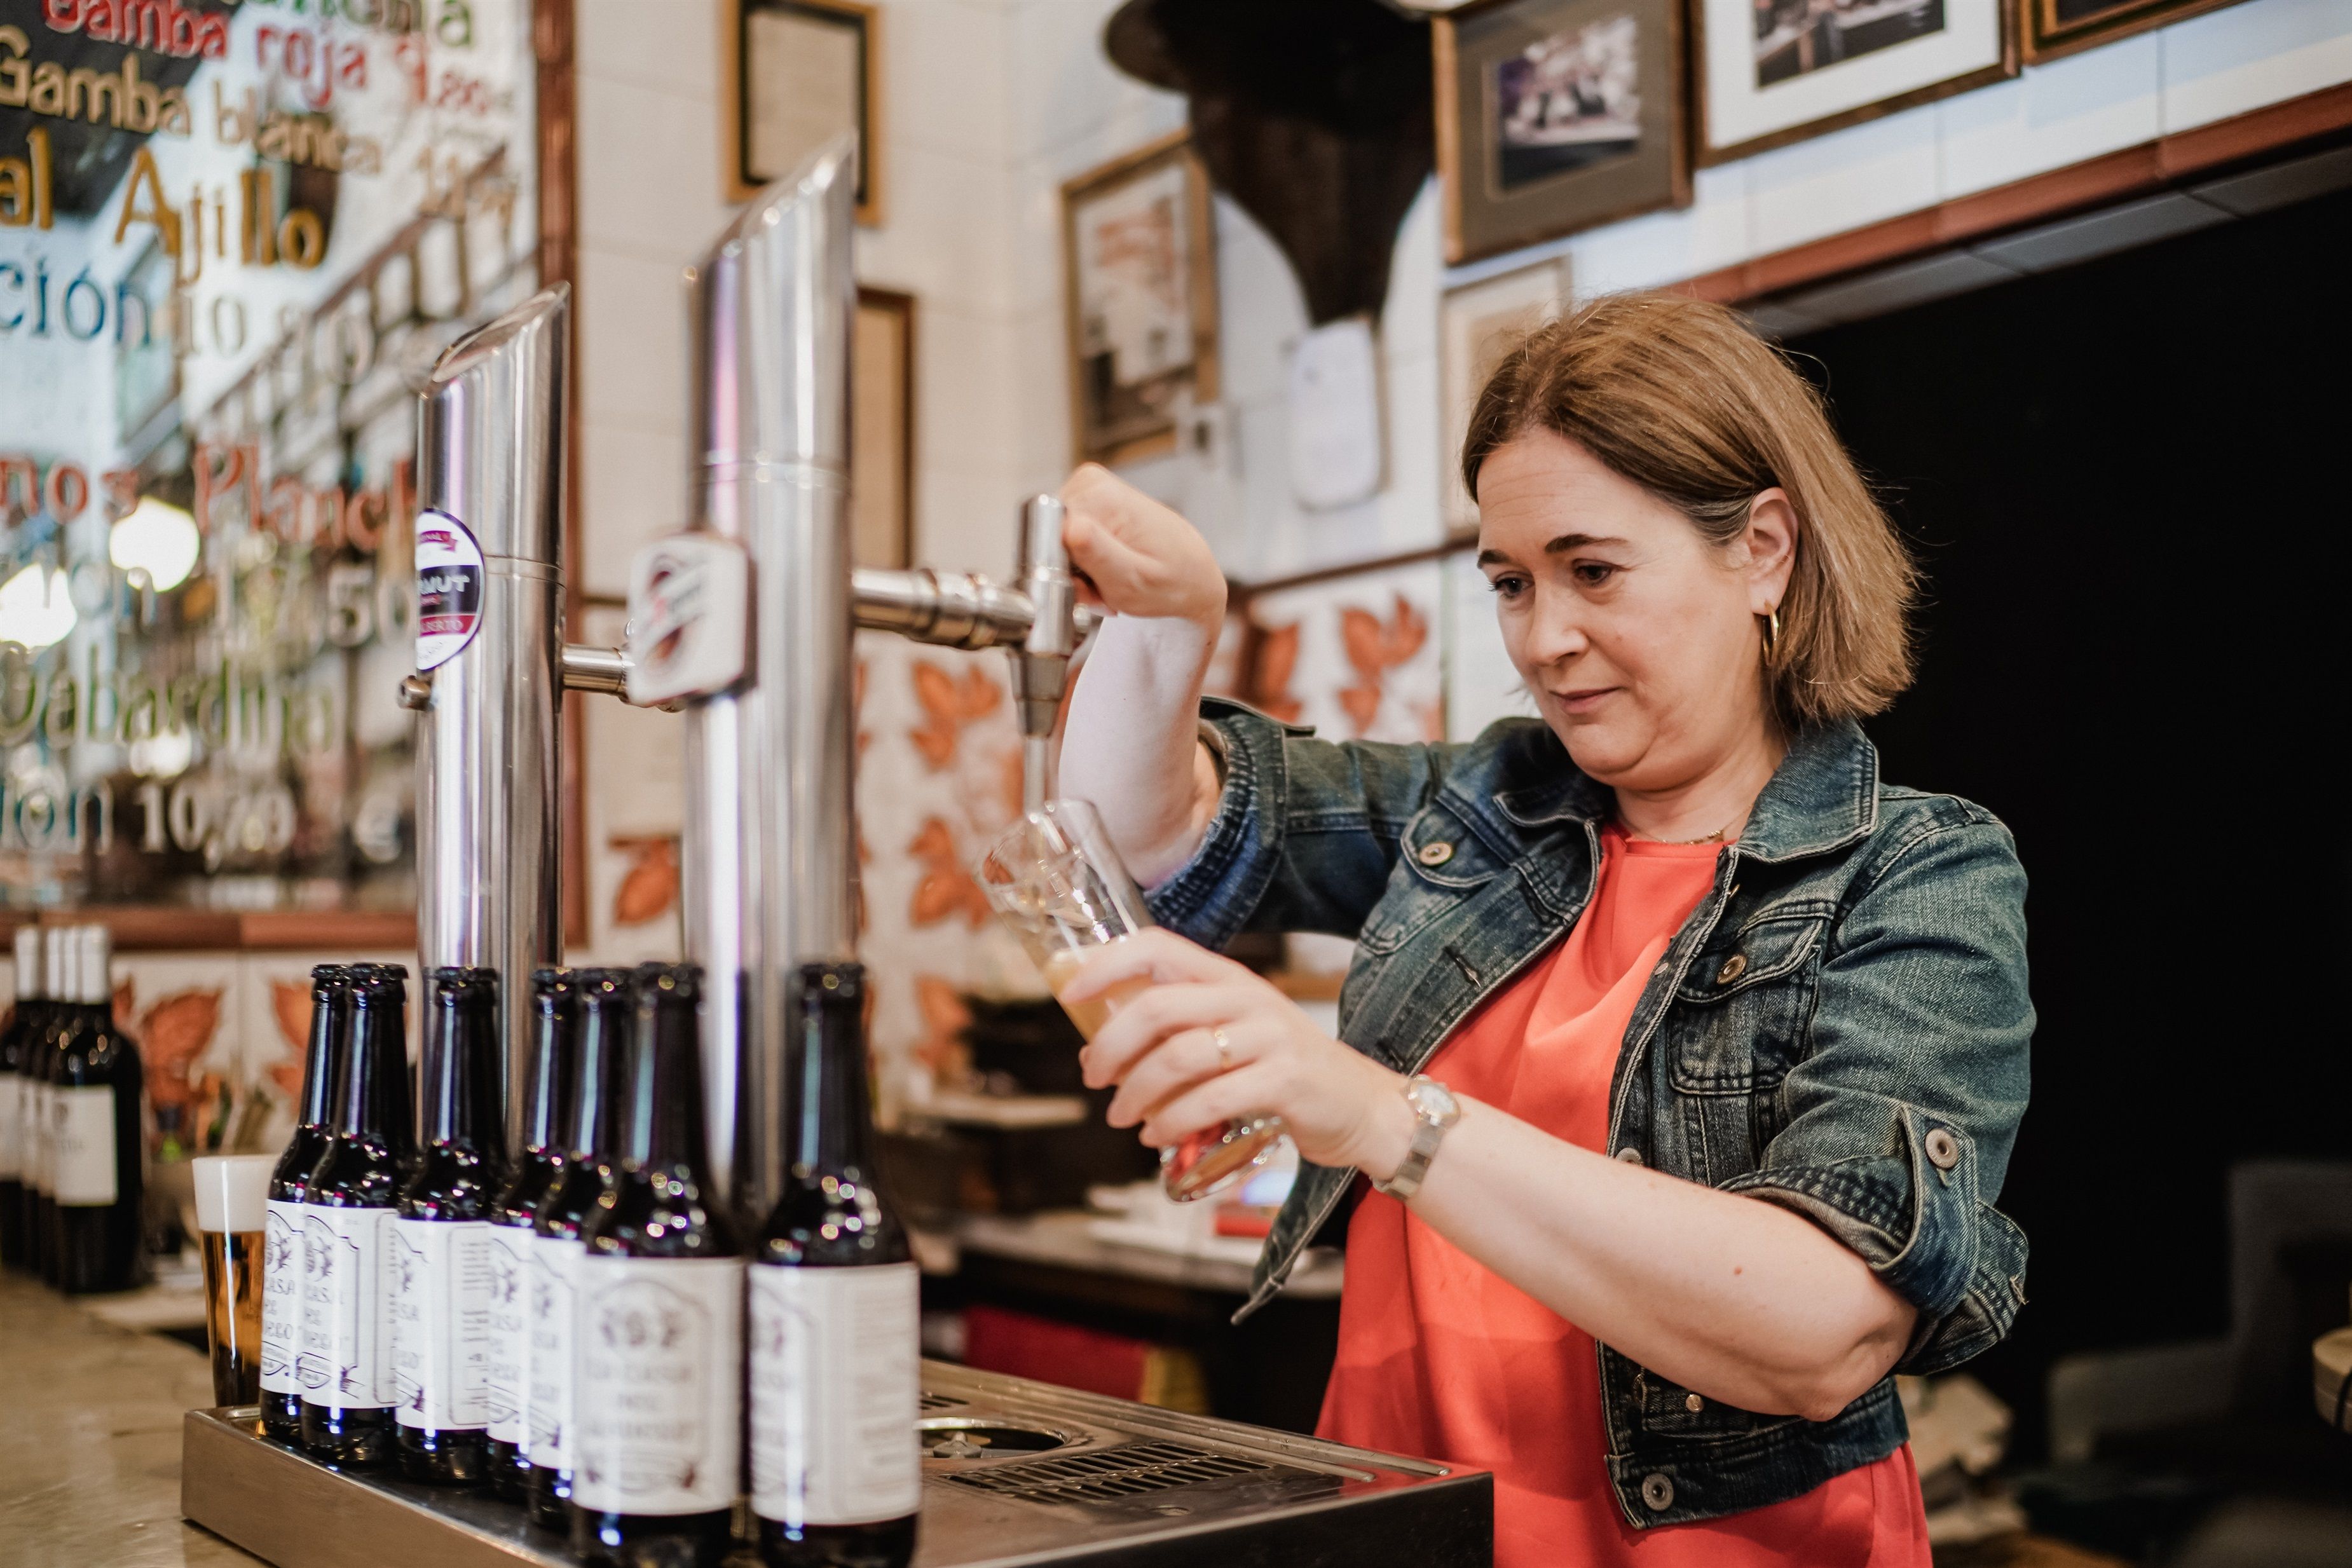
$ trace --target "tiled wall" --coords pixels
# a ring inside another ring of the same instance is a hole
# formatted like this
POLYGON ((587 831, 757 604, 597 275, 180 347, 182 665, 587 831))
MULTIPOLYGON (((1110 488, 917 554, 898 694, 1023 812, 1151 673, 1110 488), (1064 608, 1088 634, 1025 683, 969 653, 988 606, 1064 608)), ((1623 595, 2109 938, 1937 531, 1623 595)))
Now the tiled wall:
MULTIPOLYGON (((1664 284, 2352 78, 2352 5, 2344 0, 2252 1, 2029 71, 2014 80, 1697 174, 1696 204, 1456 270, 1441 265, 1433 188, 1402 224, 1379 336, 1386 418, 1386 486, 1370 502, 1310 515, 1287 494, 1286 354, 1308 324, 1286 260, 1252 220, 1221 201, 1217 228, 1226 440, 1213 463, 1170 458, 1136 468, 1134 478, 1193 514, 1233 576, 1248 580, 1433 544, 1440 537, 1436 320, 1443 290, 1549 256, 1565 256, 1578 292, 1664 284)), ((917 558, 945 568, 1003 569, 1018 497, 1059 483, 1069 459, 1058 193, 1061 182, 1185 123, 1181 99, 1120 77, 1100 53, 1100 29, 1117 0, 883 0, 887 224, 856 238, 860 280, 917 296, 917 558)), ((579 0, 581 308, 587 587, 615 594, 635 546, 680 520, 686 491, 686 333, 680 270, 731 215, 720 194, 718 9, 714 0, 579 0)), ((1003 677, 1000 660, 862 644, 867 954, 885 977, 877 1032, 898 1084, 942 1051, 955 986, 1024 983, 952 883, 1003 807, 992 770, 1012 735, 1006 710, 961 712, 1003 677), (945 675, 953 755, 934 767, 916 732, 949 722, 925 707, 918 668, 945 675)), ((1374 732, 1421 730, 1438 691, 1447 732, 1461 737, 1522 706, 1479 577, 1456 559, 1386 581, 1346 580, 1261 606, 1300 628, 1289 689, 1306 712, 1348 735, 1365 699, 1364 658, 1381 673, 1374 732), (1381 663, 1408 640, 1398 595, 1427 628, 1410 657, 1381 663), (1347 610, 1376 622, 1351 654, 1347 610)), ((660 842, 677 822, 677 720, 599 701, 589 710, 594 956, 626 959, 676 952, 675 909, 623 924, 657 904, 666 873, 660 842)))

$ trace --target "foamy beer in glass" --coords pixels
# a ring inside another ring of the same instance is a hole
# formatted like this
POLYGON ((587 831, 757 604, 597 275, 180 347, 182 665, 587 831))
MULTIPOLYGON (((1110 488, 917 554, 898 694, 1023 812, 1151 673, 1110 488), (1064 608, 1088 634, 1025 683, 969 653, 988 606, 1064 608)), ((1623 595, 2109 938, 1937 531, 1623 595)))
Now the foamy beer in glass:
MULTIPOLYGON (((1015 932, 1058 1000, 1092 954, 1155 924, 1090 803, 1065 799, 1026 813, 997 839, 978 864, 977 879, 1000 916, 1015 932)), ((1187 1202, 1219 1192, 1264 1162, 1286 1133, 1279 1117, 1262 1115, 1197 1132, 1161 1151, 1161 1179, 1170 1197, 1187 1202)), ((1084 1002, 1062 1004, 1082 1035, 1090 1041, 1126 1001, 1145 989, 1150 981, 1139 976, 1084 1002)))
POLYGON ((215 1403, 225 1407, 257 1404, 262 1351, 264 1239, 267 1193, 274 1155, 199 1156, 193 1166, 215 1403))

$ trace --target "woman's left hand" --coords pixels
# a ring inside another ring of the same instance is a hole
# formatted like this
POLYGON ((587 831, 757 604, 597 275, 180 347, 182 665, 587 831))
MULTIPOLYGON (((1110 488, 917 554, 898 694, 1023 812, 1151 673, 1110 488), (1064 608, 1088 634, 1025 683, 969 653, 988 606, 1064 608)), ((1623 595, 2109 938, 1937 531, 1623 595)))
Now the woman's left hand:
POLYGON ((1412 1115, 1402 1094, 1404 1078, 1323 1033, 1292 1000, 1246 967, 1162 929, 1150 929, 1100 949, 1081 967, 1063 999, 1081 1003, 1139 978, 1145 988, 1122 1003, 1080 1057, 1088 1086, 1119 1085, 1107 1115, 1112 1126, 1141 1125, 1143 1141, 1160 1147, 1235 1118, 1272 1113, 1283 1118, 1304 1159, 1329 1167, 1357 1166, 1384 1179, 1401 1162, 1412 1138, 1412 1115))

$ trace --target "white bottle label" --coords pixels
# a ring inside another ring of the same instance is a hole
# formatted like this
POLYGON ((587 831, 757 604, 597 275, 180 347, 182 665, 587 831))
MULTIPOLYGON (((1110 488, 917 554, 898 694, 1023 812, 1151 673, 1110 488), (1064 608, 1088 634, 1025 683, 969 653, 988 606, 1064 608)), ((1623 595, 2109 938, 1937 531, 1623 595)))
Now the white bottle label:
POLYGON ((793 1268, 757 1264, 750 1269, 751 1485, 754 1509, 762 1517, 793 1525, 866 1523, 912 1515, 919 1507, 920 1458, 915 1426, 919 1404, 919 1270, 912 1262, 877 1268, 793 1268))
POLYGON ((304 1276, 302 1247, 302 1206, 291 1200, 271 1199, 265 1206, 263 1333, 259 1385, 265 1392, 296 1396, 301 1392, 295 1362, 299 1351, 304 1276))
POLYGON ((49 1163, 48 1085, 37 1082, 26 1082, 20 1113, 24 1143, 23 1154, 24 1185, 43 1196, 49 1194, 48 1168, 49 1163))
POLYGON ((490 1439, 520 1446, 527 1446, 530 1351, 532 1332, 530 1275, 531 1232, 528 1227, 492 1226, 489 1230, 486 1253, 488 1273, 487 1399, 486 1426, 490 1439))
POLYGON ((531 1343, 530 1354, 529 1458, 532 1466, 569 1471, 574 1469, 574 1382, 573 1346, 577 1264, 583 1251, 578 1240, 534 1234, 530 1243, 531 1343))
POLYGON ((0 1075, 0 1180, 18 1180, 23 1173, 21 1119, 23 1105, 23 1077, 14 1071, 0 1075))
POLYGON ((579 1264, 579 1284, 574 1500, 591 1511, 659 1516, 708 1512, 732 1507, 740 1471, 740 1384, 743 1262, 740 1260, 637 1260, 588 1255, 579 1264))
POLYGON ((389 1209, 303 1206, 305 1278, 300 1354, 297 1365, 304 1401, 337 1408, 390 1408, 397 1400, 389 1339, 391 1281, 388 1255, 394 1211, 389 1209))
POLYGON ((446 1221, 399 1218, 394 1221, 392 1252, 395 1274, 394 1359, 398 1392, 397 1422, 402 1425, 441 1430, 479 1430, 488 1425, 489 1225, 484 1221, 446 1221))
POLYGON ((115 1092, 111 1085, 55 1086, 50 1091, 54 1163, 50 1188, 58 1206, 100 1207, 113 1204, 118 1198, 115 1092))

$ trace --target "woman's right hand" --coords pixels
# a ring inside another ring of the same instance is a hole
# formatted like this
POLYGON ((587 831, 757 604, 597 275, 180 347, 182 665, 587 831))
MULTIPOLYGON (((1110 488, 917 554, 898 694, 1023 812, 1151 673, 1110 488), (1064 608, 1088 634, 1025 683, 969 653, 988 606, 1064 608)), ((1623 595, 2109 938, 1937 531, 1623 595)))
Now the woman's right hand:
POLYGON ((1084 577, 1087 600, 1117 614, 1150 620, 1179 620, 1201 628, 1213 646, 1223 625, 1226 599, 1226 581, 1204 538, 1183 517, 1097 464, 1077 467, 1060 490, 1067 510, 1064 538, 1074 565, 1084 577))

